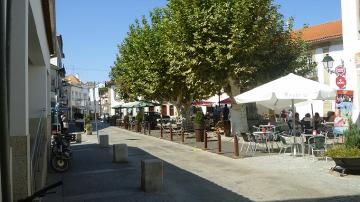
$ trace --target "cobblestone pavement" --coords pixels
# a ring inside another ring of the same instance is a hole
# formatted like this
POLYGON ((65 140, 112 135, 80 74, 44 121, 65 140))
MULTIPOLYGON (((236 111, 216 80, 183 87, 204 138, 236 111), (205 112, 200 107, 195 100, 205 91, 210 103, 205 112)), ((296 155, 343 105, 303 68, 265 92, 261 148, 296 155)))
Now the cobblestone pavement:
MULTIPOLYGON (((214 145, 209 144, 210 152, 199 149, 203 146, 194 147, 191 136, 186 139, 187 144, 178 144, 181 140, 178 136, 174 137, 175 142, 170 142, 166 138, 162 139, 129 131, 115 127, 101 129, 100 134, 108 134, 110 138, 110 144, 125 143, 129 146, 129 162, 125 164, 118 164, 112 163, 112 148, 101 149, 98 145, 96 135, 87 136, 83 134, 83 143, 73 145, 74 155, 71 168, 67 173, 59 174, 50 172, 48 183, 61 179, 65 184, 57 189, 57 193, 46 197, 43 201, 360 201, 360 175, 349 175, 341 178, 338 173, 328 170, 335 164, 331 161, 317 160, 307 157, 293 157, 286 154, 278 155, 261 152, 254 157, 234 159, 231 152, 226 156, 228 149, 224 146, 224 154, 220 155, 211 152, 214 145), (153 158, 161 159, 164 163, 164 191, 160 193, 144 193, 140 191, 140 160, 153 158)), ((232 145, 231 137, 225 144, 232 145)))

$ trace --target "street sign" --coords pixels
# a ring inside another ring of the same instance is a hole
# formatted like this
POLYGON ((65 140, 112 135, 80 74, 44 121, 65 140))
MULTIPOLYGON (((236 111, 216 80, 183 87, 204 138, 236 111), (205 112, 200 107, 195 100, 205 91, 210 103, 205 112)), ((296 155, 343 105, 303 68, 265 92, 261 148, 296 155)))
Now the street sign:
POLYGON ((346 80, 345 77, 341 76, 337 76, 336 79, 336 85, 341 89, 345 89, 346 84, 346 80))
POLYGON ((345 76, 346 72, 346 70, 344 66, 342 65, 340 65, 335 68, 335 72, 337 76, 345 76))

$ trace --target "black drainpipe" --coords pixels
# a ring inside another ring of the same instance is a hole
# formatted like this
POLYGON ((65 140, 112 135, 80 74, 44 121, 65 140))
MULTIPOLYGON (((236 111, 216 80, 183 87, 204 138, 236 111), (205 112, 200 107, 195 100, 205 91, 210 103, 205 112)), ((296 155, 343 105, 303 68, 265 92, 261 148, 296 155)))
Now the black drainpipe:
POLYGON ((9 159, 10 155, 9 148, 9 123, 8 100, 8 78, 9 74, 8 70, 9 64, 9 42, 10 12, 10 5, 11 1, 4 0, 0 0, 0 64, 0 155, 1 177, 1 183, 2 201, 11 201, 10 167, 10 163, 9 159))

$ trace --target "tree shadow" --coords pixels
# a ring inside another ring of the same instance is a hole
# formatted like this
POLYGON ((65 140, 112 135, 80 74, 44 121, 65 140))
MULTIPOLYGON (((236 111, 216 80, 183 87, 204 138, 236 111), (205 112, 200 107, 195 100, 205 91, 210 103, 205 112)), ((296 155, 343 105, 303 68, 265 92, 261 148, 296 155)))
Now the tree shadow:
POLYGON ((129 161, 126 163, 112 163, 112 147, 106 148, 101 148, 96 144, 82 144, 72 146, 73 152, 73 156, 71 168, 68 172, 60 174, 49 171, 48 185, 62 178, 64 185, 56 191, 60 193, 44 197, 44 201, 250 201, 249 199, 233 192, 210 181, 167 162, 163 160, 164 192, 155 193, 145 193, 140 190, 141 167, 140 162, 145 159, 158 159, 158 158, 143 150, 136 147, 128 147, 128 153, 129 161))

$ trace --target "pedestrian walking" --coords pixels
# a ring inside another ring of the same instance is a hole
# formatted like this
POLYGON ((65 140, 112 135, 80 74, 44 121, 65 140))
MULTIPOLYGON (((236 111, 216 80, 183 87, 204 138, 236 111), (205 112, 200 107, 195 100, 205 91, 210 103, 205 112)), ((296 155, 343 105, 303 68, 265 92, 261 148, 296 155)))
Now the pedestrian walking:
POLYGON ((222 111, 223 115, 223 119, 224 121, 228 121, 229 119, 229 107, 228 109, 227 105, 226 103, 224 108, 223 109, 223 113, 222 111))
POLYGON ((64 113, 61 118, 63 124, 62 133, 63 134, 67 134, 68 132, 69 125, 68 120, 68 119, 64 113))

